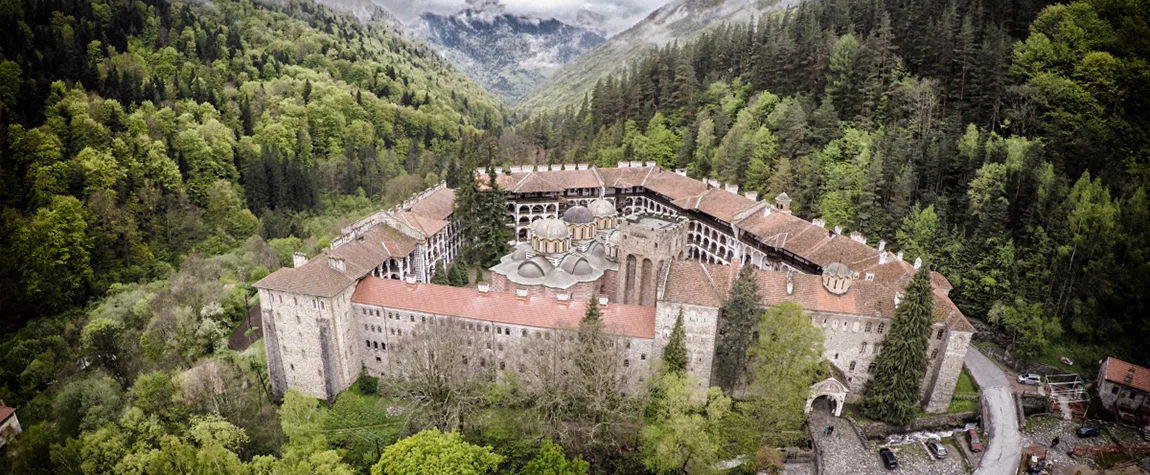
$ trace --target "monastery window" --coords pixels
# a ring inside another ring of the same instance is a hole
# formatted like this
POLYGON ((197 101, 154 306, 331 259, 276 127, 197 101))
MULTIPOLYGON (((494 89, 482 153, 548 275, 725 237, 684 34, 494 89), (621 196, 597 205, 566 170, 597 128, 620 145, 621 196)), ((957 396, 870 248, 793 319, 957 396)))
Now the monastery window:
POLYGON ((874 354, 878 354, 880 351, 880 346, 882 345, 876 344, 873 347, 872 353, 874 354))
POLYGON ((381 350, 387 350, 386 343, 384 342, 385 343, 381 343, 381 350))
POLYGON ((427 324, 427 320, 426 316, 422 316, 421 319, 421 323, 427 324))
POLYGON ((301 348, 301 354, 303 358, 305 358, 307 357, 306 350, 302 350, 301 348))
POLYGON ((486 349, 490 350, 491 348, 491 344, 490 342, 486 342, 485 345, 486 349))
POLYGON ((294 365, 295 364, 289 364, 291 370, 293 371, 295 370, 294 365))
POLYGON ((317 368, 317 376, 318 376, 322 378, 323 376, 322 369, 317 368))
POLYGON ((410 322, 415 322, 415 320, 414 315, 410 315, 410 322))
POLYGON ((301 320, 299 316, 300 315, 296 315, 297 324, 301 324, 301 320))
POLYGON ((938 353, 938 349, 937 348, 933 350, 932 349, 931 358, 931 359, 935 359, 937 357, 938 353))
POLYGON ((361 313, 362 315, 366 315, 367 313, 367 309, 363 308, 361 308, 361 313))
POLYGON ((522 372, 524 371, 524 367, 522 364, 518 364, 520 365, 517 365, 517 370, 518 372, 522 372))
POLYGON ((528 349, 525 345, 523 348, 522 346, 522 353, 526 355, 528 353, 528 349))
POLYGON ((854 371, 856 367, 856 363, 855 361, 851 361, 849 365, 849 371, 854 371))
POLYGON ((395 329, 389 329, 389 331, 391 335, 395 335, 395 329))
POLYGON ((371 341, 369 340, 365 340, 366 346, 369 348, 371 348, 371 341))
POLYGON ((316 308, 318 308, 317 301, 316 299, 313 299, 313 309, 316 308))
POLYGON ((837 353, 835 354, 833 359, 837 360, 839 356, 839 354, 837 353))
POLYGON ((629 359, 624 359, 623 362, 623 366, 625 367, 629 367, 629 359))
POLYGON ((865 324, 864 331, 870 333, 872 329, 872 322, 868 322, 865 324))
POLYGON ((373 342, 373 348, 378 349, 379 347, 379 346, 378 342, 373 342))
POLYGON ((499 335, 503 334, 502 333, 502 328, 497 326, 496 329, 496 333, 499 335))
POLYGON ((364 323, 364 328, 365 332, 367 331, 371 331, 369 329, 369 325, 365 324, 364 323))
POLYGON ((499 351, 503 351, 504 350, 504 346, 503 343, 498 343, 497 348, 499 351))
POLYGON ((298 297, 293 297, 293 305, 299 306, 298 305, 298 297))
POLYGON ((860 353, 866 354, 868 347, 868 342, 862 342, 861 347, 860 353))
POLYGON ((885 323, 879 323, 877 330, 878 335, 879 334, 883 334, 885 329, 885 323))
POLYGON ((485 325, 483 330, 485 333, 489 333, 491 328, 491 326, 489 325, 485 325))
POLYGON ((549 333, 544 333, 544 339, 548 341, 552 338, 550 338, 551 334, 548 332, 549 333))
POLYGON ((375 358, 377 362, 382 362, 381 357, 377 356, 375 358))
POLYGON ((542 338, 541 332, 537 331, 535 333, 535 338, 538 339, 542 338))
POLYGON ((875 368, 875 362, 874 364, 873 362, 869 364, 867 370, 868 373, 873 373, 875 368))
POLYGON ((402 336, 402 329, 397 329, 397 334, 398 336, 402 336))
POLYGON ((641 354, 641 360, 645 361, 647 357, 648 356, 644 353, 645 354, 641 354))
POLYGON ((1119 391, 1119 387, 1117 386, 1113 386, 1111 392, 1113 394, 1117 394, 1119 391))
POLYGON ((936 339, 938 340, 942 340, 944 335, 944 330, 942 329, 940 329, 937 334, 936 339))
POLYGON ((486 366, 486 362, 484 358, 481 358, 479 362, 479 366, 481 367, 485 367, 486 366))
POLYGON ((628 340, 625 344, 625 348, 630 349, 631 347, 631 342, 629 341, 628 340))
POLYGON ((522 329, 522 337, 526 337, 528 336, 528 332, 525 328, 523 331, 522 329))
POLYGON ((320 309, 323 310, 325 309, 325 303, 324 301, 320 301, 320 309))
POLYGON ((278 298, 278 303, 283 303, 282 294, 277 296, 278 298))
POLYGON ((504 370, 506 366, 505 363, 506 362, 500 361, 499 364, 499 368, 500 370, 504 370))

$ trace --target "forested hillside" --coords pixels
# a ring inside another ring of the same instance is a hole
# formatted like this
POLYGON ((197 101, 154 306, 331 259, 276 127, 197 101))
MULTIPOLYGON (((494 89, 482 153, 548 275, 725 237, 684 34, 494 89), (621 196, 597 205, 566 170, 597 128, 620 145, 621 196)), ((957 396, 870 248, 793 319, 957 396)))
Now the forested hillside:
POLYGON ((1015 352, 1024 357, 1044 356, 1056 344, 1096 344, 1146 364, 1150 358, 1143 346, 1150 336, 1145 289, 1150 288, 1150 213, 1145 189, 1150 173, 1150 44, 1145 1, 1088 0, 1044 8, 1033 2, 994 2, 832 0, 806 3, 784 15, 761 19, 757 24, 729 25, 688 44, 664 48, 640 61, 627 73, 598 82, 590 99, 564 113, 531 119, 503 140, 517 149, 508 156, 534 156, 557 162, 593 162, 606 167, 620 160, 651 160, 666 168, 685 168, 692 176, 736 184, 767 197, 786 191, 794 200, 797 214, 864 233, 873 242, 883 237, 910 257, 924 256, 956 286, 951 296, 967 315, 997 323, 1015 342, 1015 352))
MULTIPOLYGON (((159 458, 207 447, 223 447, 249 461, 256 455, 284 456, 281 461, 263 460, 264 467, 339 465, 340 457, 315 439, 315 401, 301 403, 283 422, 303 429, 284 435, 275 406, 269 404, 262 355, 230 353, 221 343, 254 303, 250 284, 287 261, 295 250, 314 252, 341 216, 360 216, 446 177, 463 142, 504 124, 502 105, 426 47, 407 42, 379 24, 364 24, 306 1, 216 0, 211 2, 47 0, 0 2, 0 144, 0 312, 0 360, 0 400, 17 408, 26 433, 6 449, 0 471, 15 473, 104 473, 116 471, 175 472, 159 458), (196 389, 226 383, 224 392, 196 389)), ((226 466, 240 459, 226 451, 213 461, 226 466)))

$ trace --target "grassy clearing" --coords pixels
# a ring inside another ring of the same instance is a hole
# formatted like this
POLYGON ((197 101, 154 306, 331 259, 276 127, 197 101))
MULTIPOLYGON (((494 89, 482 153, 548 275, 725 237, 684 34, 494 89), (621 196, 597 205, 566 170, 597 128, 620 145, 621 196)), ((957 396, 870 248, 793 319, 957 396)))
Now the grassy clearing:
POLYGON ((979 388, 976 383, 967 371, 963 369, 957 381, 954 392, 954 395, 959 396, 977 396, 979 392, 979 388))
POLYGON ((947 414, 951 414, 969 412, 974 412, 977 408, 977 401, 969 399, 960 399, 954 398, 948 407, 947 414))
POLYGON ((379 459, 378 451, 397 440, 403 423, 402 419, 389 417, 386 412, 390 401, 373 392, 362 391, 362 387, 372 384, 354 384, 352 388, 339 394, 331 407, 326 409, 324 421, 324 430, 328 443, 347 450, 344 458, 350 464, 364 472, 379 459))
POLYGON ((1097 362, 1107 356, 1114 356, 1105 348, 1099 346, 1084 344, 1068 341, 1061 341, 1056 344, 1048 346, 1047 351, 1035 358, 1034 361, 1071 373, 1079 373, 1084 379, 1091 380, 1097 376, 1098 367, 1097 362), (1074 361, 1074 366, 1064 364, 1059 360, 1063 355, 1074 361))

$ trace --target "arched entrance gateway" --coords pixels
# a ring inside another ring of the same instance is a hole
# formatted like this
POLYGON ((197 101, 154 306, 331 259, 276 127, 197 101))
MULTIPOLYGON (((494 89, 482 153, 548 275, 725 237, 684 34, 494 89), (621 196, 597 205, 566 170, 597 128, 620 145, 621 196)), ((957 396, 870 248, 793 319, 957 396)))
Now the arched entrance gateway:
POLYGON ((832 377, 828 378, 818 382, 811 386, 809 395, 806 401, 804 413, 809 414, 819 398, 825 398, 826 402, 830 404, 830 410, 836 417, 840 416, 846 396, 849 391, 844 384, 832 377))

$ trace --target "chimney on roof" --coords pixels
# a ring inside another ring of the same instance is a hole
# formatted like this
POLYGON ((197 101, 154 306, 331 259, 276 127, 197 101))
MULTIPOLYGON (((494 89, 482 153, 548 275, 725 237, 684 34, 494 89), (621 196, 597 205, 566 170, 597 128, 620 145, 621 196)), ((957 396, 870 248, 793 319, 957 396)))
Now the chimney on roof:
POLYGON ((903 259, 903 253, 904 252, 900 251, 896 254, 896 260, 900 261, 900 263, 903 259))
POLYGON ((794 288, 793 283, 792 272, 788 271, 786 275, 786 291, 787 295, 793 295, 794 288))
POLYGON ((878 243, 878 250, 880 251, 885 251, 886 241, 881 239, 880 240, 878 243))
POLYGON ((842 233, 842 226, 838 225, 836 225, 833 229, 834 234, 837 235, 841 235, 842 233))
POLYGON ((896 309, 900 304, 902 299, 902 294, 897 292, 896 292, 894 296, 894 305, 896 309))
POLYGON ((775 201, 777 209, 787 214, 791 214, 790 203, 791 205, 792 199, 784 191, 775 197, 775 201))
POLYGON ((621 162, 617 162, 617 168, 628 168, 629 164, 629 162, 619 161, 621 162))
POLYGON ((745 193, 744 191, 744 196, 748 199, 752 201, 757 201, 757 196, 758 192, 754 191, 746 191, 745 193))
POLYGON ((738 194, 739 190, 739 185, 735 184, 728 184, 724 186, 724 189, 729 192, 736 194, 738 194))
POLYGON ((609 298, 605 296, 599 296, 598 299, 598 305, 603 308, 607 307, 609 303, 609 298))
POLYGON ((490 283, 486 282, 478 282, 477 285, 477 290, 481 293, 485 294, 489 292, 490 290, 490 283))
POLYGON ((408 275, 404 277, 404 279, 405 283, 409 285, 414 285, 416 282, 416 277, 413 275, 408 275))
POLYGON ((687 172, 686 169, 679 168, 681 169, 676 169, 675 168, 674 173, 681 176, 687 176, 687 172))
MULTIPOLYGON (((886 263, 888 256, 888 252, 884 250, 879 251, 878 261, 880 265, 882 265, 886 263)), ((882 248, 880 245, 880 249, 882 248)))
POLYGON ((328 261, 329 267, 341 273, 346 272, 346 268, 345 261, 343 257, 332 255, 328 255, 328 261))
POLYGON ((520 298, 527 298, 528 294, 528 290, 524 288, 517 288, 515 292, 517 297, 520 298))
POLYGON ((293 252, 293 267, 297 268, 301 267, 309 261, 305 253, 299 252, 293 252))
POLYGON ((852 231, 850 234, 850 238, 854 241, 865 245, 867 240, 862 234, 856 231, 852 231))
POLYGON ((813 219, 812 220, 812 224, 824 228, 826 227, 826 220, 822 218, 815 218, 813 219))
POLYGON ((916 270, 920 268, 922 264, 922 258, 918 256, 914 262, 913 266, 916 270))
POLYGON ((566 303, 570 301, 570 294, 566 293, 558 293, 556 297, 558 301, 562 303, 566 303))

